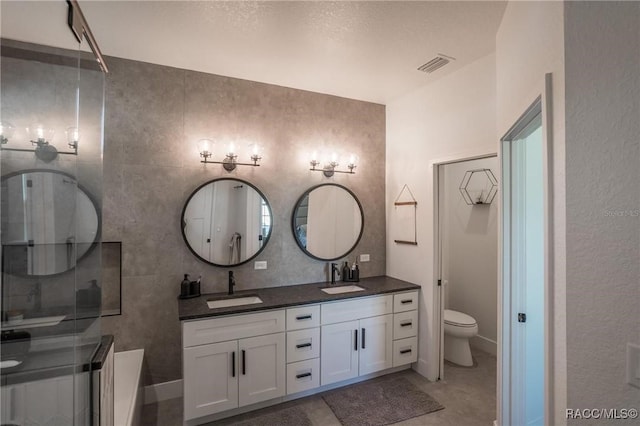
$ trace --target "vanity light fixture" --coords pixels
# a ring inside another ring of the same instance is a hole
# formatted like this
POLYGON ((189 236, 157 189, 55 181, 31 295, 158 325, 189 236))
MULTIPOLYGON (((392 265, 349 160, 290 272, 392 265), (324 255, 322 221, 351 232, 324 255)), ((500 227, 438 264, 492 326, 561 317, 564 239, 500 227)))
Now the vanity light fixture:
POLYGON ((355 174, 356 163, 357 159, 355 155, 350 155, 349 161, 346 167, 349 169, 348 171, 344 170, 335 170, 339 165, 338 158, 336 152, 332 153, 330 161, 325 164, 323 168, 315 168, 321 164, 319 160, 317 160, 317 154, 315 151, 312 155, 310 162, 310 171, 318 171, 323 173, 326 177, 330 177, 334 175, 334 173, 338 173, 355 174))
MULTIPOLYGON (((68 145, 73 151, 69 152, 59 151, 51 143, 56 130, 46 127, 40 124, 35 124, 26 129, 30 137, 30 144, 36 147, 32 149, 14 148, 8 148, 3 146, 1 150, 24 152, 34 152, 37 158, 47 163, 53 161, 60 154, 77 155, 78 145, 78 130, 74 127, 67 128, 68 145)), ((0 141, 2 145, 7 144, 13 133, 13 126, 6 122, 0 123, 1 136, 0 141)))
POLYGON ((213 146, 216 143, 209 139, 200 139, 197 144, 200 155, 203 159, 200 163, 211 164, 222 164, 224 169, 229 172, 233 171, 238 165, 259 167, 261 165, 257 163, 262 159, 261 155, 262 147, 258 144, 250 144, 251 154, 250 158, 253 163, 242 163, 237 161, 237 155, 234 143, 229 143, 226 149, 225 158, 221 161, 215 161, 209 160, 213 155, 213 146))

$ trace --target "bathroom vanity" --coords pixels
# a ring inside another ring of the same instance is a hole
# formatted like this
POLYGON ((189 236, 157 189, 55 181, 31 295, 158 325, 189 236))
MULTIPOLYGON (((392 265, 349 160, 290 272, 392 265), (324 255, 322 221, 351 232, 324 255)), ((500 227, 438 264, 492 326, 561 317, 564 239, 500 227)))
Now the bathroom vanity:
POLYGON ((186 425, 196 425, 331 389, 409 367, 417 358, 418 298, 419 286, 385 276, 362 279, 357 285, 361 290, 350 287, 348 292, 340 293, 339 284, 331 289, 334 294, 326 293, 327 283, 310 284, 242 291, 232 296, 210 295, 179 301, 179 313, 182 324, 184 407, 184 421, 186 425), (254 303, 210 309, 208 300, 227 300, 231 298, 249 300, 254 303))

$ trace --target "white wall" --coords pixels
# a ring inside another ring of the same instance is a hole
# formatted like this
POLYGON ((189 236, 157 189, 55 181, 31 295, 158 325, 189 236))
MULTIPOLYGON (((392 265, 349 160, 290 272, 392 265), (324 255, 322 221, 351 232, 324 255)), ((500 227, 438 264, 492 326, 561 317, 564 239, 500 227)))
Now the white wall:
POLYGON ((572 408, 595 407, 619 408, 628 407, 638 408, 640 390, 625 384, 625 347, 627 342, 640 343, 640 220, 638 213, 640 206, 640 141, 640 3, 605 2, 601 3, 569 2, 565 5, 566 134, 567 236, 567 360, 568 407, 572 408))
MULTIPOLYGON (((498 180, 500 173, 497 157, 493 157, 445 165, 442 200, 442 276, 445 294, 445 307, 471 315, 478 324, 478 336, 472 339, 472 345, 496 355, 497 325, 498 217, 498 195, 494 199, 494 203, 472 206, 467 204, 458 189, 467 170, 490 169, 498 180)), ((485 183, 487 179, 483 178, 481 182, 474 178, 472 184, 485 183)))
POLYGON ((553 331, 554 335, 553 352, 553 416, 551 424, 560 425, 565 423, 566 392, 566 319, 565 315, 566 301, 565 291, 566 265, 565 231, 566 226, 565 187, 565 165, 564 46, 563 2, 509 2, 496 37, 497 103, 497 134, 495 140, 503 136, 519 117, 543 90, 545 73, 552 73, 552 94, 553 112, 552 135, 553 140, 551 170, 553 177, 553 224, 554 228, 553 251, 554 266, 553 275, 553 331))
POLYGON ((434 381, 438 373, 438 361, 436 328, 433 319, 434 272, 433 267, 434 244, 433 239, 433 162, 469 157, 495 152, 497 148, 495 121, 495 55, 488 55, 460 70, 388 104, 386 110, 386 188, 387 220, 387 275, 422 285, 420 328, 420 347, 417 371, 434 381), (408 185, 417 200, 417 246, 394 244, 397 231, 393 218, 393 202, 400 192, 404 184, 408 185))

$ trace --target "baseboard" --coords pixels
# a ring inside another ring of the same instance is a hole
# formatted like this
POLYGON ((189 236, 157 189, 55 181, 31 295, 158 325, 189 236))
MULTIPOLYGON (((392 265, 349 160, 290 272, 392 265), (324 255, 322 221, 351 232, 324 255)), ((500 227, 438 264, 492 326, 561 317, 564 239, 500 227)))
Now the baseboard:
POLYGON ((495 341, 479 335, 478 335, 470 339, 470 343, 471 347, 473 347, 496 356, 497 356, 497 342, 495 341))
POLYGON ((180 378, 180 380, 169 381, 147 386, 144 389, 144 404, 150 404, 166 400, 182 397, 183 393, 183 382, 180 378))

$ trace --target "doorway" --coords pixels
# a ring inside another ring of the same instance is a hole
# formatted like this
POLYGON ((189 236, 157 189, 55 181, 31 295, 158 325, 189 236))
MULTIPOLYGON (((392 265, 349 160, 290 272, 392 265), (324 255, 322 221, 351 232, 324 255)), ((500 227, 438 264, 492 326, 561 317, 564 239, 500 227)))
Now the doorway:
POLYGON ((497 305, 498 259, 498 191, 499 161, 494 153, 479 157, 458 159, 435 165, 436 236, 435 262, 437 293, 434 303, 439 336, 439 379, 445 379, 445 359, 458 366, 471 367, 477 364, 475 356, 479 351, 495 364, 497 348, 498 309, 497 305), (451 336, 452 321, 458 322, 463 339, 456 341, 451 336))
POLYGON ((542 97, 538 97, 501 140, 502 184, 502 248, 501 252, 502 296, 501 393, 501 424, 535 425, 545 424, 546 396, 548 371, 547 346, 548 309, 546 301, 548 296, 549 246, 548 215, 546 141, 543 123, 542 97))

